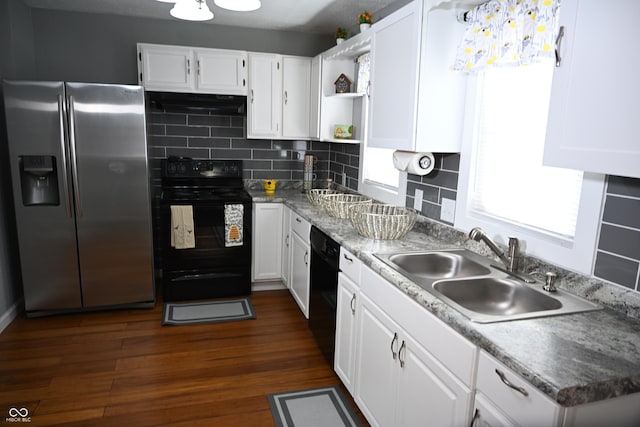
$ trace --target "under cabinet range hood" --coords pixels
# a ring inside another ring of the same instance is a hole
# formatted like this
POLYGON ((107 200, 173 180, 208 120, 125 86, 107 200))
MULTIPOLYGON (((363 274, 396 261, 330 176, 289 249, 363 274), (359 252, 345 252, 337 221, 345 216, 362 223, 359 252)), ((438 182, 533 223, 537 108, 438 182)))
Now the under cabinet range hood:
POLYGON ((209 112, 210 114, 236 116, 246 116, 246 96, 230 95, 201 94, 183 93, 157 92, 146 92, 148 103, 154 110, 171 111, 184 111, 209 112))

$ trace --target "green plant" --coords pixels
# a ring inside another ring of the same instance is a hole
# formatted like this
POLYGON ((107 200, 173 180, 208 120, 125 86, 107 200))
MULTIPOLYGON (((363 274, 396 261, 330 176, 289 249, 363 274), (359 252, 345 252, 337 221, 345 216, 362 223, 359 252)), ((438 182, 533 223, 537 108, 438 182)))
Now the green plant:
POLYGON ((347 37, 347 32, 345 28, 339 27, 336 29, 335 36, 336 39, 341 38, 346 39, 347 37))
POLYGON ((364 11, 358 15, 358 22, 361 24, 365 23, 372 24, 373 22, 372 16, 371 12, 367 11, 364 11))

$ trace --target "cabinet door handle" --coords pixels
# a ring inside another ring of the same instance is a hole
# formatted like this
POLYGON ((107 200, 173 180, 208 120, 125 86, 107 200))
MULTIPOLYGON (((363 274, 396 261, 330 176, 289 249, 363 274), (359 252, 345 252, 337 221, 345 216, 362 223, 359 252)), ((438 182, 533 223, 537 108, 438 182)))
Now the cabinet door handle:
POLYGON ((514 390, 518 391, 519 392, 525 396, 529 395, 527 391, 522 387, 517 386, 513 384, 507 379, 505 374, 501 371, 499 369, 495 369, 496 374, 498 375, 503 383, 514 390))
POLYGON ((285 238, 285 244, 288 248, 289 246, 289 237, 290 237, 288 233, 285 238))
POLYGON ((348 261, 348 262, 353 263, 353 259, 348 256, 345 254, 343 254, 343 258, 348 261))
POLYGON ((288 92, 286 91, 284 91, 284 104, 287 105, 288 101, 288 92))
POLYGON ((560 26, 558 34, 555 42, 556 46, 555 51, 556 67, 560 67, 561 65, 562 58, 560 53, 562 40, 565 34, 564 30, 564 26, 560 26))
POLYGON ((247 86, 246 85, 246 79, 243 78, 243 87, 247 86))
POLYGON ((480 414, 479 409, 477 409, 476 407, 475 412, 470 424, 470 427, 474 427, 474 426, 479 419, 480 418, 480 414))
POLYGON ((298 217, 295 218, 296 222, 301 223, 302 223, 301 219, 298 217))
POLYGON ((197 75, 200 76, 200 60, 197 60, 197 75))
POLYGON ((398 338, 397 333, 394 333, 394 336, 391 342, 391 346, 390 346, 392 354, 393 360, 396 360, 397 356, 397 353, 394 347, 397 342, 398 338))
POLYGON ((367 82, 366 93, 368 99, 370 96, 370 94, 371 82, 369 82, 371 81, 367 82))
POLYGON ((355 292, 352 296, 350 303, 351 310, 353 315, 355 315, 355 308, 356 296, 355 292))
POLYGON ((308 251, 306 251, 304 257, 304 261, 305 265, 308 265, 308 251))
POLYGON ((400 348, 398 352, 398 359, 400 363, 400 367, 403 368, 405 363, 405 361, 403 357, 403 354, 406 354, 406 342, 403 340, 400 348))
POLYGON ((251 94, 250 101, 253 105, 254 99, 254 91, 255 90, 251 89, 251 94))
POLYGON ((187 75, 190 75, 190 61, 191 60, 187 59, 187 75))

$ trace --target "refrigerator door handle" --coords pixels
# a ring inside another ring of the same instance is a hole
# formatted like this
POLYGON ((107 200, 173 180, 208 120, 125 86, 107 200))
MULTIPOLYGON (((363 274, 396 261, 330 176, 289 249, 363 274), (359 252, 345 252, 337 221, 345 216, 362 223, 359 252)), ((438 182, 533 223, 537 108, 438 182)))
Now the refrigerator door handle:
POLYGON ((62 173, 64 193, 65 203, 68 217, 72 218, 72 209, 71 196, 69 190, 67 155, 68 157, 67 146, 65 138, 65 129, 64 104, 62 95, 58 95, 58 108, 60 132, 59 137, 62 156, 62 173))
POLYGON ((69 134, 71 154, 71 159, 70 159, 72 175, 74 194, 77 218, 82 217, 82 210, 79 189, 77 165, 76 145, 75 130, 75 119, 74 100, 73 96, 69 96, 68 100, 69 104, 69 134))

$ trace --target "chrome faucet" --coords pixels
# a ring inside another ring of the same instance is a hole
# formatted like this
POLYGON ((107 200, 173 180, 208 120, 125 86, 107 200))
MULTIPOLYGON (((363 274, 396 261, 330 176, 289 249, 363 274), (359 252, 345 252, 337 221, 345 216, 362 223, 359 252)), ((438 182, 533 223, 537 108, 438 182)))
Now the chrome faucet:
POLYGON ((474 227, 469 233, 469 237, 477 242, 483 241, 500 259, 504 265, 507 272, 515 274, 518 269, 518 262, 520 259, 520 244, 517 238, 513 237, 509 237, 509 254, 508 256, 493 242, 480 227, 474 227))

